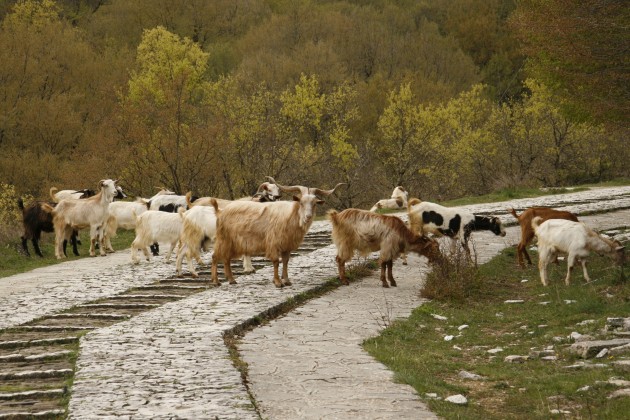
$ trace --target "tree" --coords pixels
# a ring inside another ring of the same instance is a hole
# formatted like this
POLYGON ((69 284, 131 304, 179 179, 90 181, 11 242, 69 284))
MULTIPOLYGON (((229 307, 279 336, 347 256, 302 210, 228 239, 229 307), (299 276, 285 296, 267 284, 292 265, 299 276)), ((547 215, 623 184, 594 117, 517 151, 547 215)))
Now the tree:
POLYGON ((200 47, 188 38, 181 38, 162 27, 145 30, 138 49, 136 70, 132 73, 126 94, 122 95, 120 105, 120 116, 123 140, 130 149, 132 159, 124 175, 124 179, 135 186, 138 191, 145 191, 155 185, 164 185, 179 193, 206 187, 212 165, 214 143, 205 101, 207 95, 208 83, 204 78, 208 56, 200 47))

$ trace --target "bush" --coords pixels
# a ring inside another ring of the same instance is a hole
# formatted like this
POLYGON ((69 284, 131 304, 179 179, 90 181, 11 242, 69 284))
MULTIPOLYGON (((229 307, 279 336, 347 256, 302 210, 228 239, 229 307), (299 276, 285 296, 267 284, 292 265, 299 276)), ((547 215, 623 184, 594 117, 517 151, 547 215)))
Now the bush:
POLYGON ((482 282, 482 278, 479 274, 476 259, 476 254, 473 249, 471 257, 468 257, 464 250, 458 244, 454 253, 449 250, 442 249, 444 257, 436 263, 432 264, 432 271, 428 274, 424 288, 420 292, 421 297, 441 301, 455 301, 459 302, 463 301, 472 294, 481 289, 482 282))
MULTIPOLYGON (((10 184, 0 183, 0 244, 5 245, 14 240, 19 236, 22 218, 22 214, 17 205, 18 196, 14 186, 10 184)), ((23 199, 26 205, 33 199, 31 196, 24 196, 23 199)))

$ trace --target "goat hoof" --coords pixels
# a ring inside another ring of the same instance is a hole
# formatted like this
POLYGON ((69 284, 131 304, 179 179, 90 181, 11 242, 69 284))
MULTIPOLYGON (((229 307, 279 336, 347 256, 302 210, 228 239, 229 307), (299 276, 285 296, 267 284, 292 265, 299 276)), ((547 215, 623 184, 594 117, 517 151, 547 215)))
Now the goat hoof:
POLYGON ((238 283, 234 280, 228 282, 230 283, 228 284, 233 285, 238 283))
POLYGON ((397 287, 397 283, 395 281, 391 281, 390 284, 392 287, 397 287))
POLYGON ((408 263, 407 262, 403 262, 402 265, 408 265, 408 263))
POLYGON ((283 282, 283 286, 290 286, 293 284, 288 280, 283 282))
POLYGON ((389 288, 390 286, 386 283, 384 283, 381 285, 385 288, 389 288))

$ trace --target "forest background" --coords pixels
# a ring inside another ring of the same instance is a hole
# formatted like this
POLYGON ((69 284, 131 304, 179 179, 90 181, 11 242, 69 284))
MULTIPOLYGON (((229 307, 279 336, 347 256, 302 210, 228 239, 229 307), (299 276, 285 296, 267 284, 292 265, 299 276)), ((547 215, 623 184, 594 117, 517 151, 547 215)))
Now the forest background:
POLYGON ((49 188, 94 188, 101 178, 117 178, 132 195, 151 196, 160 185, 181 193, 230 198, 251 195, 268 174, 282 183, 328 188, 341 181, 349 185, 339 193, 338 207, 365 207, 390 194, 395 185, 403 185, 414 196, 433 201, 515 187, 562 186, 629 176, 630 161, 628 138, 628 26, 630 9, 624 1, 532 0, 133 0, 0 0, 0 182, 7 195, 47 198, 49 188))

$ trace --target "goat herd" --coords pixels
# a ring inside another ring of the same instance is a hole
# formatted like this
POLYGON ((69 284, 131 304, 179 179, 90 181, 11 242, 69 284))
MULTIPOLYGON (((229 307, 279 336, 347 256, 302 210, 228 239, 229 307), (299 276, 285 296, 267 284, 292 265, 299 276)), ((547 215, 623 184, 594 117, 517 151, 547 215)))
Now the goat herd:
MULTIPOLYGON (((214 242, 212 261, 212 283, 219 287, 217 264, 223 263, 227 280, 231 284, 236 283, 231 269, 231 259, 243 258, 244 272, 254 272, 250 257, 261 255, 272 261, 274 268, 274 284, 278 287, 291 285, 288 275, 289 254, 300 246, 314 219, 316 206, 343 184, 338 184, 330 190, 300 186, 283 186, 269 176, 254 196, 232 201, 210 197, 196 198, 189 193, 183 197, 163 188, 150 199, 139 198, 133 202, 113 200, 127 197, 116 181, 109 179, 99 181, 97 193, 90 190, 50 190, 52 202, 36 201, 25 207, 21 199, 17 202, 23 214, 24 233, 21 245, 28 256, 27 240, 31 240, 36 253, 42 256, 38 243, 42 231, 55 233, 55 256, 60 259, 66 256, 66 244, 70 240, 77 256, 77 230, 90 228, 90 255, 94 257, 97 244, 101 255, 114 251, 110 241, 119 228, 137 231, 131 246, 132 263, 139 263, 138 250, 142 250, 146 260, 150 260, 149 246, 156 256, 159 242, 171 244, 167 256, 168 262, 177 244, 176 273, 182 275, 182 261, 185 256, 192 276, 199 277, 192 260, 202 264, 201 253, 214 242), (293 201, 277 201, 283 192, 293 196, 293 201), (279 275, 280 260, 283 265, 279 275)), ((341 283, 348 284, 344 267, 357 250, 362 254, 379 251, 382 287, 397 286, 392 274, 393 260, 401 256, 406 265, 406 252, 412 252, 427 257, 432 264, 444 258, 434 237, 447 236, 451 238, 451 251, 455 250, 458 240, 470 257, 468 242, 472 231, 487 230, 504 237, 505 231, 499 218, 477 215, 413 198, 408 201, 408 192, 398 185, 389 199, 380 200, 371 210, 347 209, 340 212, 331 209, 327 215, 332 224, 332 240, 337 248, 337 263, 341 283), (376 209, 407 209, 409 226, 396 216, 377 214, 376 209)), ((561 253, 567 254, 568 270, 565 281, 568 286, 571 271, 576 262, 581 263, 587 282, 586 259, 590 251, 608 254, 623 263, 624 248, 619 242, 598 234, 577 219, 572 213, 534 206, 517 215, 514 209, 509 209, 521 226, 522 236, 517 249, 518 263, 524 267, 523 256, 532 264, 526 248, 536 235, 538 239, 540 276, 543 284, 547 285, 547 265, 561 253)))

